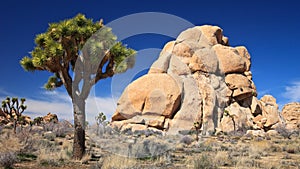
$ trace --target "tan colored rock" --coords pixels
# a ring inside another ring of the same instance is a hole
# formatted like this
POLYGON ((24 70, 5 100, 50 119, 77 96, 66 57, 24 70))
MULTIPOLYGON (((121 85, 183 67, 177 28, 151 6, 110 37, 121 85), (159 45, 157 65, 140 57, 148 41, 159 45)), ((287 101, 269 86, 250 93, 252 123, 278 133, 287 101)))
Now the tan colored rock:
POLYGON ((175 43, 175 41, 171 41, 166 44, 161 52, 159 57, 152 65, 148 73, 166 73, 168 68, 169 68, 169 64, 172 53, 175 43))
POLYGON ((243 87, 249 87, 249 88, 251 87, 251 83, 247 77, 240 74, 228 74, 227 76, 226 74, 225 81, 229 88, 233 90, 243 87))
POLYGON ((274 105, 272 106, 277 105, 276 102, 276 98, 272 97, 274 96, 268 95, 264 95, 260 100, 265 103, 267 104, 274 105))
POLYGON ((147 128, 147 126, 138 124, 131 124, 132 127, 131 128, 132 132, 141 131, 148 129, 147 128))
POLYGON ((205 49, 200 49, 196 51, 193 55, 189 65, 190 69, 194 72, 197 71, 201 71, 209 73, 214 73, 217 71, 218 67, 218 59, 216 55, 210 49, 204 48, 205 49))
POLYGON ((233 92, 233 95, 232 96, 237 100, 243 100, 247 98, 249 98, 255 95, 255 91, 252 89, 248 87, 241 87, 237 89, 236 88, 233 92))
MULTIPOLYGON (((24 115, 22 115, 22 116, 24 120, 25 124, 31 124, 32 122, 31 117, 24 115)), ((59 122, 57 121, 59 120, 55 121, 55 123, 59 122)), ((57 120, 57 117, 56 118, 57 120)))
POLYGON ((267 119, 261 115, 256 115, 258 116, 254 117, 253 122, 261 129, 263 129, 265 124, 267 121, 267 119))
POLYGON ((148 120, 150 121, 146 121, 146 125, 148 125, 148 126, 157 128, 162 129, 164 128, 165 117, 163 116, 158 116, 160 117, 154 116, 153 117, 148 120))
POLYGON ((165 120, 163 128, 165 129, 169 129, 170 125, 171 119, 167 118, 165 118, 165 120))
POLYGON ((284 119, 286 124, 286 128, 290 130, 299 130, 300 126, 300 103, 298 102, 293 102, 295 103, 290 103, 285 105, 282 110, 282 114, 283 118, 284 119))
POLYGON ((228 37, 223 36, 222 40, 222 44, 226 46, 229 46, 229 41, 228 37))
POLYGON ((112 120, 114 121, 127 120, 125 119, 130 118, 123 115, 119 112, 118 111, 116 112, 112 115, 112 120))
POLYGON ((262 105, 261 103, 257 98, 253 96, 251 99, 251 103, 250 108, 253 115, 257 115, 262 113, 262 105))
POLYGON ((190 77, 183 80, 183 87, 184 93, 183 97, 182 104, 179 111, 176 114, 172 120, 172 122, 168 131, 168 133, 177 134, 181 130, 189 130, 193 127, 193 123, 200 120, 202 112, 201 108, 202 104, 202 101, 199 89, 196 80, 191 77, 190 77))
POLYGON ((179 43, 175 45, 173 50, 172 53, 174 55, 178 57, 180 57, 191 58, 193 54, 193 51, 191 47, 188 43, 180 42, 182 43, 179 43))
POLYGON ((125 90, 118 102, 118 106, 116 112, 111 119, 114 121, 128 119, 140 114, 149 115, 155 115, 160 116, 171 117, 180 104, 180 90, 176 82, 170 75, 166 74, 148 74, 131 83, 125 90))
POLYGON ((233 132, 234 130, 234 128, 237 132, 238 130, 242 131, 253 126, 253 120, 252 122, 253 116, 249 108, 246 108, 239 106, 239 104, 235 102, 226 108, 226 112, 229 114, 224 114, 222 119, 221 122, 221 126, 222 131, 227 132, 233 132), (235 128, 234 126, 235 123, 235 128))
POLYGON ((208 48, 217 44, 221 44, 223 43, 222 38, 223 38, 222 29, 217 26, 204 25, 204 26, 199 27, 202 33, 198 43, 199 47, 208 47, 208 48))
POLYGON ((252 72, 251 71, 247 71, 243 73, 245 74, 244 75, 250 80, 252 80, 252 72))
POLYGON ((220 70, 225 74, 232 73, 242 73, 246 71, 247 71, 246 62, 246 58, 240 56, 237 50, 231 47, 225 46, 218 44, 212 47, 212 48, 217 56, 218 57, 220 70))
POLYGON ((46 123, 51 123, 49 122, 57 123, 58 122, 58 118, 56 114, 53 114, 49 112, 46 116, 43 117, 43 122, 46 123))
POLYGON ((177 42, 179 43, 183 41, 194 41, 198 42, 201 36, 202 32, 200 28, 200 26, 195 26, 197 27, 189 28, 186 30, 180 33, 177 38, 176 41, 177 42))
POLYGON ((120 131, 123 126, 123 125, 127 124, 129 124, 124 121, 126 120, 122 121, 114 121, 110 123, 110 125, 112 128, 117 130, 120 131))
POLYGON ((266 135, 266 133, 262 130, 248 130, 246 134, 249 135, 257 137, 265 137, 266 135))
POLYGON ((260 101, 261 101, 262 107, 262 114, 267 120, 266 124, 264 126, 269 128, 274 125, 280 122, 281 122, 279 113, 278 106, 276 103, 276 99, 272 96, 270 95, 266 95, 262 97, 260 101))
POLYGON ((172 52, 174 48, 176 42, 175 41, 171 41, 167 43, 162 50, 160 55, 165 54, 172 54, 172 52))
POLYGON ((182 75, 187 75, 191 74, 191 71, 187 65, 182 62, 179 58, 173 55, 172 56, 170 60, 169 67, 169 68, 167 72, 169 74, 182 75))
POLYGON ((167 73, 167 69, 168 70, 171 57, 171 54, 163 54, 165 55, 161 55, 158 59, 158 60, 155 61, 150 68, 150 70, 148 72, 149 74, 154 73, 167 73))
POLYGON ((240 47, 236 47, 234 48, 238 51, 239 55, 247 59, 245 61, 246 63, 246 71, 250 71, 251 65, 251 58, 250 54, 249 54, 247 49, 243 46, 238 46, 240 47))
POLYGON ((219 113, 217 112, 216 99, 216 92, 210 82, 210 78, 205 76, 204 74, 196 73, 192 76, 196 79, 200 93, 202 97, 202 111, 203 109, 202 118, 202 134, 204 135, 208 135, 212 134, 217 126, 214 125, 217 124, 216 119, 213 118, 214 113, 219 113))
POLYGON ((142 131, 147 130, 147 126, 146 125, 138 124, 126 124, 122 126, 121 131, 122 133, 122 131, 131 130, 133 132, 142 131))

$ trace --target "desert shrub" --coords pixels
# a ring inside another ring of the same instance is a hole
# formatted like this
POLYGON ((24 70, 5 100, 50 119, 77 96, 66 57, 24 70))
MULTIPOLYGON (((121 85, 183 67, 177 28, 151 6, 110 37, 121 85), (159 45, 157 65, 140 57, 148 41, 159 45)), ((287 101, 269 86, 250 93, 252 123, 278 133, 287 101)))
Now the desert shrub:
POLYGON ((20 148, 20 152, 25 153, 29 153, 34 151, 35 149, 34 147, 36 143, 35 137, 34 139, 33 135, 29 127, 28 127, 26 128, 25 128, 19 132, 18 132, 16 136, 20 141, 20 142, 22 145, 21 150, 20 148))
POLYGON ((73 130, 72 126, 69 125, 71 124, 67 121, 64 121, 54 124, 52 131, 54 134, 55 132, 56 137, 65 137, 67 134, 72 132, 73 130))
POLYGON ((169 148, 166 144, 150 139, 146 139, 139 143, 136 143, 130 147, 129 148, 130 156, 140 159, 151 159, 156 157, 166 152, 169 148))
POLYGON ((192 168, 197 169, 215 169, 218 167, 213 163, 213 159, 210 156, 206 154, 202 154, 200 157, 194 160, 194 167, 192 168))
POLYGON ((218 151, 213 160, 214 164, 217 166, 228 166, 232 164, 232 161, 230 159, 229 153, 225 151, 218 151))
POLYGON ((185 143, 183 144, 189 145, 193 142, 193 138, 192 138, 189 136, 183 136, 180 141, 180 143, 185 143))
POLYGON ((65 137, 67 134, 72 132, 73 131, 73 127, 71 125, 68 121, 63 121, 61 122, 57 122, 59 123, 53 122, 51 122, 42 124, 42 126, 44 130, 44 131, 49 132, 49 131, 53 132, 56 136, 57 137, 65 137))
POLYGON ((46 123, 42 125, 44 129, 44 131, 53 131, 56 124, 53 122, 48 122, 50 123, 46 123))
POLYGON ((1 146, 0 151, 1 153, 6 152, 15 152, 19 151, 22 147, 22 145, 19 139, 16 137, 15 136, 12 132, 14 131, 10 130, 7 130, 2 134, 0 136, 0 148, 1 146))
POLYGON ((48 140, 53 141, 55 140, 56 136, 56 134, 51 131, 49 131, 44 133, 43 132, 43 137, 48 140))
POLYGON ((279 125, 281 126, 278 126, 275 130, 282 136, 287 139, 290 139, 291 137, 294 133, 293 131, 287 129, 284 125, 279 125))
POLYGON ((133 133, 131 129, 132 128, 126 128, 128 129, 123 129, 125 130, 121 131, 121 134, 130 135, 134 134, 133 133))
POLYGON ((33 154, 25 153, 21 153, 17 154, 17 156, 18 160, 23 161, 30 161, 38 159, 37 158, 37 156, 33 154))
POLYGON ((4 153, 0 153, 0 165, 5 168, 12 168, 14 164, 18 161, 17 159, 17 155, 16 157, 15 153, 11 152, 2 152, 4 153))

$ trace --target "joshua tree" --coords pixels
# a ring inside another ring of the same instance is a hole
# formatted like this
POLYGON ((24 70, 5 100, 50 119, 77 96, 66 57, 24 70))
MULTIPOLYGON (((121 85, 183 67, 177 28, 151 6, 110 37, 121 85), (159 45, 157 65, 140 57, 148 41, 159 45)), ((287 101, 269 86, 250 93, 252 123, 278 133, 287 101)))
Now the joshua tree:
POLYGON ((10 121, 13 121, 14 133, 16 133, 16 128, 17 124, 21 122, 23 118, 22 119, 22 114, 27 107, 25 104, 24 106, 24 104, 26 100, 25 98, 21 98, 20 101, 21 101, 20 104, 18 98, 15 98, 15 97, 11 99, 12 98, 8 97, 3 101, 2 102, 2 109, 4 113, 5 113, 8 118, 9 116, 10 121))
POLYGON ((103 123, 105 122, 106 118, 105 114, 102 112, 101 111, 98 115, 98 116, 95 117, 95 119, 98 127, 101 123, 102 124, 105 125, 103 123))
POLYGON ((31 57, 25 57, 19 62, 26 71, 34 71, 39 70, 44 71, 48 71, 54 74, 45 85, 46 89, 52 90, 59 87, 64 86, 72 101, 73 107, 75 134, 74 132, 73 154, 73 158, 77 159, 81 159, 84 153, 85 147, 85 101, 90 93, 90 89, 100 80, 110 77, 117 73, 125 72, 129 68, 133 67, 134 63, 134 57, 135 51, 126 47, 120 42, 115 42, 116 38, 111 29, 103 25, 102 20, 94 23, 91 19, 87 19, 84 15, 79 14, 73 18, 56 23, 51 23, 46 32, 36 36, 35 41, 36 46, 31 53, 31 57))
POLYGON ((105 133, 106 124, 107 126, 108 122, 106 122, 106 117, 104 113, 102 112, 100 112, 95 118, 95 119, 97 126, 97 136, 99 133, 100 127, 103 127, 105 133))

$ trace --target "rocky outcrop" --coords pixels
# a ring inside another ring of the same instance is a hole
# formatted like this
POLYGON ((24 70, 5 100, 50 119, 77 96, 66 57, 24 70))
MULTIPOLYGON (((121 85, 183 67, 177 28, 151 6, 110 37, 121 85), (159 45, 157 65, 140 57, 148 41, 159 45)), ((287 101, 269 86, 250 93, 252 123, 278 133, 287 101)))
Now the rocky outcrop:
POLYGON ((298 102, 293 102, 295 103, 290 103, 284 106, 282 110, 282 115, 285 121, 286 127, 287 129, 292 130, 299 130, 300 128, 300 103, 298 102))
POLYGON ((279 116, 278 105, 272 96, 265 96, 260 100, 256 98, 257 95, 256 88, 252 80, 251 65, 251 58, 246 48, 242 46, 236 47, 229 47, 228 38, 224 36, 222 29, 216 26, 204 25, 206 26, 198 26, 188 29, 180 34, 175 41, 168 42, 162 50, 159 57, 153 64, 147 74, 131 83, 124 91, 118 102, 116 111, 112 118, 112 126, 121 130, 138 129, 153 127, 165 131, 170 134, 175 134, 183 130, 192 130, 194 122, 199 122, 201 126, 202 134, 206 135, 210 135, 218 131, 228 132, 237 131, 243 131, 246 129, 263 130, 267 131, 282 122, 279 116))
POLYGON ((49 112, 46 116, 42 117, 44 123, 48 123, 53 122, 54 123, 58 123, 58 118, 56 114, 53 114, 49 112))

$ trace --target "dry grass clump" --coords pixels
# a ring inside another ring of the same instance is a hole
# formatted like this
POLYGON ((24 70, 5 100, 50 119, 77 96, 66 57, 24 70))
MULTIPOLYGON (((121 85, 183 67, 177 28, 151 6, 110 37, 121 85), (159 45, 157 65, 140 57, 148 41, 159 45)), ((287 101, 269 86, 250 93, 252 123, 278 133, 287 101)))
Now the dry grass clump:
POLYGON ((15 152, 19 151, 22 147, 22 144, 21 144, 19 139, 14 135, 12 131, 6 131, 5 133, 1 133, 0 136, 0 144, 1 150, 0 148, 0 153, 11 152, 15 152))
POLYGON ((48 147, 41 148, 39 152, 38 153, 37 161, 40 165, 45 166, 61 166, 66 163, 70 161, 72 153, 72 146, 71 144, 69 145, 65 145, 63 149, 59 149, 47 148, 48 147))
POLYGON ((197 169, 217 169, 217 164, 214 163, 213 157, 208 154, 209 153, 205 153, 195 158, 194 163, 194 167, 192 168, 197 169))
POLYGON ((19 140, 12 131, 13 130, 5 130, 5 129, 1 131, 0 138, 0 148, 1 146, 0 153, 0 166, 6 168, 12 168, 15 163, 18 162, 17 153, 21 149, 22 145, 19 140))
POLYGON ((270 150, 270 146, 271 147, 269 142, 265 140, 261 141, 255 141, 250 143, 249 153, 249 157, 252 158, 257 159, 261 159, 261 157, 269 156, 268 155, 268 151, 270 150))
POLYGON ((235 159, 236 161, 235 168, 242 169, 257 168, 261 168, 261 166, 259 162, 257 160, 249 158, 249 156, 240 156, 235 159))
POLYGON ((99 164, 101 169, 114 169, 112 168, 121 169, 131 169, 137 167, 137 166, 139 163, 139 161, 137 159, 124 157, 116 155, 110 155, 105 157, 99 162, 99 164))
POLYGON ((231 158, 228 152, 226 151, 218 151, 214 157, 213 159, 213 163, 217 166, 229 166, 233 164, 231 163, 233 163, 231 158))

